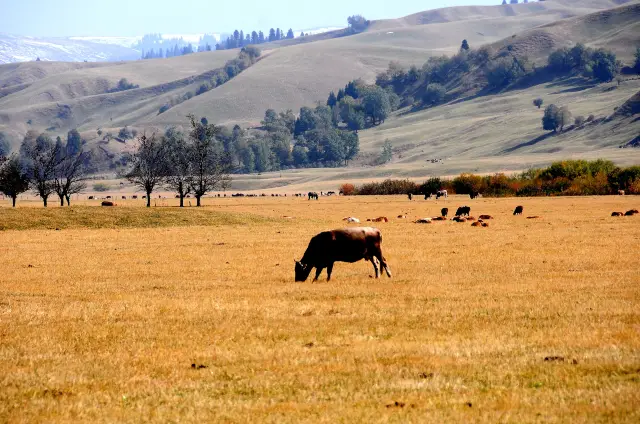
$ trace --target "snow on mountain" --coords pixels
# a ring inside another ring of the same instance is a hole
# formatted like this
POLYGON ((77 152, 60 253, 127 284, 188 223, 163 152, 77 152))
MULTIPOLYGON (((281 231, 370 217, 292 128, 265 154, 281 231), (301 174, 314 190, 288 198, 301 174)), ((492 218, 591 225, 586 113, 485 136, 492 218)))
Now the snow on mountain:
POLYGON ((104 44, 76 38, 43 38, 0 34, 0 64, 17 62, 32 61, 38 59, 45 61, 56 61, 83 62, 131 60, 138 59, 140 54, 135 50, 115 44, 104 44))

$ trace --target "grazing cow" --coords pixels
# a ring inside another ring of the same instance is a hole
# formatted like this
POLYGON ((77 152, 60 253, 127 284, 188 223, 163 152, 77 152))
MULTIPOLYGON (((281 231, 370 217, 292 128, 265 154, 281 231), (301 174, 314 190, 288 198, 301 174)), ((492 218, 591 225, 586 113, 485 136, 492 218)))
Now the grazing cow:
POLYGON ((318 200, 319 200, 319 196, 317 192, 309 192, 308 195, 308 200, 313 200, 311 199, 318 200))
POLYGON ((424 198, 424 200, 427 200, 431 198, 432 196, 432 194, 430 193, 425 193, 424 198))
POLYGON ((448 198, 448 194, 447 190, 438 190, 436 194, 436 200, 437 200, 441 197, 448 198))
POLYGON ((447 217, 449 209, 447 208, 442 208, 441 211, 441 216, 443 217, 447 217))
POLYGON ((354 217, 347 217, 342 219, 344 220, 342 221, 346 221, 348 223, 360 223, 360 220, 358 218, 354 217))
POLYGON ((295 282, 305 282, 314 267, 317 272, 313 281, 317 281, 323 269, 327 267, 327 281, 330 281, 334 263, 339 262, 355 263, 363 259, 372 262, 375 272, 375 277, 379 278, 380 274, 379 263, 390 279, 391 272, 381 251, 382 236, 379 229, 370 227, 358 227, 322 232, 312 238, 301 260, 295 262, 295 282))
POLYGON ((133 199, 138 199, 138 196, 137 195, 133 195, 132 198, 133 199))
POLYGON ((624 213, 622 212, 612 212, 611 216, 613 217, 617 217, 624 216, 624 213))
POLYGON ((332 196, 336 194, 334 191, 329 191, 328 193, 327 191, 327 196, 332 196))
POLYGON ((102 201, 101 206, 108 207, 112 207, 116 205, 113 202, 109 201, 102 201))
POLYGON ((415 221, 414 222, 414 223, 419 224, 431 224, 432 222, 432 218, 421 218, 415 221))
POLYGON ((106 196, 106 199, 110 199, 113 197, 111 196, 106 196))
POLYGON ((523 206, 517 206, 514 211, 513 213, 514 217, 516 215, 522 215, 523 211, 523 206))
POLYGON ((412 193, 408 193, 408 198, 411 202, 413 196, 412 193))
POLYGON ((472 200, 480 196, 480 193, 475 191, 470 191, 472 192, 468 195, 470 195, 470 199, 472 199, 472 200))
POLYGON ((640 213, 638 210, 634 209, 630 210, 625 213, 625 216, 632 216, 636 214, 640 213))
POLYGON ((122 196, 122 200, 126 200, 128 198, 126 196, 122 196))
POLYGON ((455 215, 458 216, 469 216, 471 208, 467 206, 463 206, 458 208, 455 215))
POLYGON ((626 195, 625 194, 625 191, 623 190, 618 190, 618 194, 622 196, 626 195))
POLYGON ((480 215, 479 218, 481 220, 489 220, 494 218, 490 215, 480 215))
POLYGON ((88 200, 94 200, 94 196, 90 196, 89 195, 88 200))

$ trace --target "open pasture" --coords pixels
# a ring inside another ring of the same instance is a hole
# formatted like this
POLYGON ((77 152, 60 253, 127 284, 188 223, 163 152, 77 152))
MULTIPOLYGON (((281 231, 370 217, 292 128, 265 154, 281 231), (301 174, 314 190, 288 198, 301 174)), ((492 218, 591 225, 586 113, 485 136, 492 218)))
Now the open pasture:
POLYGON ((452 196, 446 201, 409 200, 399 197, 336 197, 310 201, 294 198, 206 199, 204 208, 96 207, 98 201, 68 208, 0 207, 0 401, 1 422, 214 422, 639 422, 640 409, 640 216, 610 218, 610 213, 640 207, 638 196, 516 199, 475 199, 452 196), (332 282, 293 283, 293 259, 301 257, 311 237, 322 230, 343 227, 342 217, 374 218, 387 215, 391 222, 374 224, 383 231, 382 249, 395 278, 373 280, 371 263, 335 264, 332 282), (489 228, 472 228, 469 223, 437 222, 418 226, 410 221, 468 204, 472 215, 492 214, 489 228), (515 205, 524 205, 524 216, 512 216, 515 205))

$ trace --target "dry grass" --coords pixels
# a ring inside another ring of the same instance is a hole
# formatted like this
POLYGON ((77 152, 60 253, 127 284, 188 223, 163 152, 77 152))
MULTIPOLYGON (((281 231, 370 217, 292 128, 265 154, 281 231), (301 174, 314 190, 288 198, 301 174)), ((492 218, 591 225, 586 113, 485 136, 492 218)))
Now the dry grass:
MULTIPOLYGON (((53 208, 45 214, 58 222, 74 222, 77 213, 95 212, 106 228, 92 229, 0 231, 0 422, 64 421, 251 422, 636 422, 640 419, 640 277, 638 270, 640 217, 610 218, 610 211, 638 207, 638 197, 447 200, 448 208, 470 203, 473 213, 494 215, 490 228, 443 222, 420 226, 401 220, 379 225, 384 235, 383 250, 394 273, 394 279, 371 280, 370 264, 337 264, 332 282, 294 284, 292 258, 301 256, 310 237, 321 230, 342 226, 341 218, 350 215, 363 219, 407 213, 411 218, 436 215, 444 204, 395 198, 323 198, 316 203, 298 199, 209 199, 203 211, 158 208, 149 212, 141 208, 73 208, 74 212, 53 208), (159 221, 176 225, 176 214, 193 219, 194 213, 215 216, 216 226, 121 228, 125 216, 145 217, 156 213, 159 221), (525 215, 541 215, 538 221, 510 215, 515 204, 525 205, 525 215), (216 219, 238 214, 227 226, 216 219), (565 361, 544 361, 548 356, 563 356, 565 361), (207 366, 193 370, 191 364, 207 366)), ((43 209, 19 208, 25 222, 12 218, 13 225, 31 228, 43 209)), ((3 222, 12 212, 0 207, 3 222)))

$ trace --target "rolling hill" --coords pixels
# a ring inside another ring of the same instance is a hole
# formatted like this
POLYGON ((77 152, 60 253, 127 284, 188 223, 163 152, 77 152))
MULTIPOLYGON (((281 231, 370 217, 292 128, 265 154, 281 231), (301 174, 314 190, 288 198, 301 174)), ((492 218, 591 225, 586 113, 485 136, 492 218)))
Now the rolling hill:
MULTIPOLYGON (((589 46, 613 49, 624 62, 630 63, 636 45, 640 45, 640 3, 636 1, 586 0, 550 0, 509 6, 455 7, 423 12, 399 19, 374 21, 366 32, 343 37, 339 31, 305 38, 292 43, 272 43, 263 45, 263 59, 225 84, 159 114, 158 109, 171 98, 196 89, 199 76, 220 66, 236 55, 238 51, 217 51, 166 59, 112 63, 54 63, 36 62, 0 66, 0 130, 8 134, 16 146, 27 130, 49 131, 54 136, 77 126, 89 143, 98 142, 96 129, 116 131, 126 125, 142 129, 184 124, 186 114, 193 113, 220 124, 257 125, 267 108, 296 110, 302 106, 325 100, 328 93, 357 77, 369 82, 393 60, 405 65, 422 65, 430 56, 456 53, 463 37, 474 47, 490 45, 497 49, 508 45, 542 65, 550 49, 582 42, 589 46), (123 77, 141 88, 117 93, 105 93, 123 77)), ((361 158, 352 169, 291 171, 288 175, 303 175, 298 183, 339 179, 350 175, 354 178, 373 178, 389 175, 422 176, 434 173, 445 175, 466 170, 488 172, 499 169, 519 169, 566 155, 603 155, 624 161, 639 161, 636 153, 623 155, 613 149, 639 128, 636 120, 606 136, 595 126, 549 139, 535 140, 541 135, 539 111, 530 105, 534 97, 545 97, 545 103, 569 104, 576 114, 608 116, 638 90, 638 81, 628 81, 617 87, 610 85, 585 86, 568 80, 442 106, 413 113, 400 112, 381 126, 361 132, 361 158), (397 153, 393 162, 385 167, 367 167, 368 159, 376 154, 385 139, 391 140, 397 153), (426 164, 432 158, 448 158, 441 167, 426 164)), ((119 142, 101 146, 115 153, 124 147, 119 142)), ((238 181, 254 181, 251 176, 238 181)))

